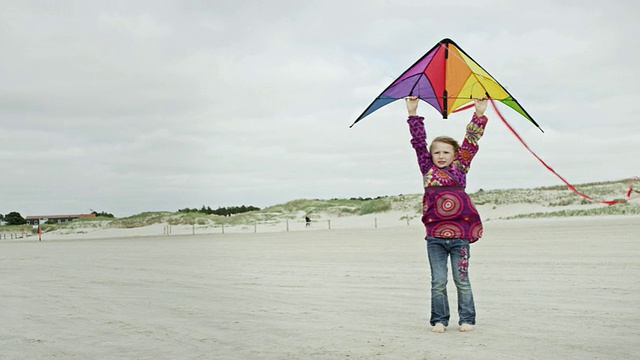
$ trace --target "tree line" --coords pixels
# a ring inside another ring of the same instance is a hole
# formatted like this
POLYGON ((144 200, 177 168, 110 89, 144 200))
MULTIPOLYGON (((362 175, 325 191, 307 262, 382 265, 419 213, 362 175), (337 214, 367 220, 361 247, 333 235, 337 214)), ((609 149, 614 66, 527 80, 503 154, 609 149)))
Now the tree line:
MULTIPOLYGON (((236 214, 260 210, 260 208, 253 206, 243 206, 219 207, 215 210, 208 206, 206 207, 203 205, 201 209, 193 208, 194 209, 186 208, 178 210, 178 212, 189 213, 202 213, 211 215, 230 216, 236 214)), ((4 215, 0 213, 0 220, 6 223, 6 225, 22 225, 27 224, 26 219, 18 212, 14 211, 4 215)), ((93 211, 91 212, 98 217, 103 217, 114 218, 113 214, 102 211, 101 212, 93 211)))
MULTIPOLYGON (((26 219, 18 212, 14 211, 4 215, 0 213, 0 221, 4 221, 8 225, 22 225, 27 224, 26 219)), ((114 218, 114 215, 103 211, 101 212, 92 211, 92 214, 94 214, 98 217, 105 217, 114 218)))
POLYGON ((189 213, 201 213, 211 215, 230 216, 236 214, 260 210, 260 208, 253 206, 247 206, 243 205, 241 206, 223 207, 219 207, 214 210, 209 206, 205 207, 204 204, 200 209, 194 208, 189 208, 179 209, 178 212, 189 213))
POLYGON ((7 225, 23 225, 27 223, 27 222, 22 216, 19 212, 9 212, 8 214, 4 215, 0 214, 0 220, 4 221, 7 225))

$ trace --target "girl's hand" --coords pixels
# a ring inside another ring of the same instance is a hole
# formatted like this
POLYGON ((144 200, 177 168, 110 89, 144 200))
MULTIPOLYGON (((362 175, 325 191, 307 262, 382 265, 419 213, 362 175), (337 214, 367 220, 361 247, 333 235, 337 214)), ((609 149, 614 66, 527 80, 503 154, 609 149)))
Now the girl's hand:
POLYGON ((474 99, 476 117, 482 117, 487 107, 487 99, 485 98, 480 98, 478 99, 474 99))
POLYGON ((418 98, 417 96, 411 96, 409 97, 405 97, 405 102, 409 117, 410 116, 417 116, 418 98))

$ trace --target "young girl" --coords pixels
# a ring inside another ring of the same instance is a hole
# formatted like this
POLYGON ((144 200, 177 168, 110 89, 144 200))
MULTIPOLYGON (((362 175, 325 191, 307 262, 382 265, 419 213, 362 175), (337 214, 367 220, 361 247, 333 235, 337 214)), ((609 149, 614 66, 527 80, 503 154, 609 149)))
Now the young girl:
POLYGON ((475 112, 466 128, 466 133, 462 146, 450 137, 442 136, 434 138, 428 150, 423 118, 417 115, 418 98, 409 96, 405 100, 409 117, 408 122, 412 138, 411 143, 416 152, 419 166, 424 179, 423 214, 422 221, 426 228, 426 244, 431 273, 431 314, 430 323, 433 327, 432 331, 442 333, 448 325, 450 314, 446 288, 448 272, 447 258, 451 258, 452 272, 458 295, 458 307, 460 331, 464 332, 473 330, 475 323, 475 308, 468 270, 470 254, 470 244, 478 240, 482 234, 482 223, 475 206, 465 191, 466 177, 471 161, 478 150, 478 141, 483 134, 488 119, 483 115, 487 105, 487 99, 475 99, 475 112))

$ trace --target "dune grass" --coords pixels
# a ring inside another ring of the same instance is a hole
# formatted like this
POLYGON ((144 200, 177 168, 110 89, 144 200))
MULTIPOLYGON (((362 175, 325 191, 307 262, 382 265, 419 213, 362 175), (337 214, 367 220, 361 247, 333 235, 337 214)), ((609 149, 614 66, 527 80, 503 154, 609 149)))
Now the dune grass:
MULTIPOLYGON (((557 206, 580 205, 593 204, 589 200, 577 195, 564 186, 557 186, 541 187, 529 189, 512 189, 502 190, 478 191, 470 195, 476 205, 490 204, 499 205, 519 203, 536 204, 553 207, 557 206)), ((628 188, 627 180, 588 183, 576 185, 576 189, 594 199, 615 198, 619 198, 628 188)))
POLYGON ((587 216, 597 216, 620 215, 640 215, 640 205, 627 203, 628 204, 618 204, 610 206, 605 206, 597 208, 562 210, 550 212, 540 212, 521 214, 503 218, 506 219, 539 218, 560 217, 587 216))
MULTIPOLYGON (((211 215, 194 212, 190 213, 180 212, 146 212, 123 218, 99 218, 79 219, 72 222, 57 224, 43 224, 41 227, 44 232, 60 229, 70 229, 87 227, 136 228, 164 222, 169 225, 230 226, 277 223, 286 220, 303 221, 306 214, 314 220, 334 216, 356 216, 394 211, 406 213, 405 217, 414 217, 421 214, 422 194, 404 194, 406 195, 380 196, 375 198, 327 199, 299 199, 257 210, 228 216, 211 215)), ((550 186, 528 189, 480 190, 470 195, 476 205, 538 204, 550 208, 572 206, 573 209, 560 209, 556 211, 540 212, 511 216, 504 219, 576 216, 640 215, 640 206, 636 203, 629 203, 598 207, 575 209, 576 206, 589 205, 593 203, 575 194, 564 186, 550 186)), ((576 186, 578 190, 596 199, 601 198, 617 198, 629 188, 625 180, 581 184, 576 186)), ((25 225, 23 231, 32 231, 31 226, 25 225)))

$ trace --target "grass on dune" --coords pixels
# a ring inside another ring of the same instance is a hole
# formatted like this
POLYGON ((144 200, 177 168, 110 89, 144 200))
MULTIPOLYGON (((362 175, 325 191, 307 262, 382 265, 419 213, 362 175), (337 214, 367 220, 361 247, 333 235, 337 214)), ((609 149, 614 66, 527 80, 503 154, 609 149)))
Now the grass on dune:
MULTIPOLYGON (((299 199, 257 210, 228 216, 210 215, 194 212, 189 213, 179 212, 146 212, 123 218, 103 218, 81 219, 61 224, 42 224, 43 231, 89 227, 134 228, 160 223, 173 225, 228 226, 276 223, 284 220, 303 221, 305 214, 315 219, 334 216, 356 216, 394 211, 406 212, 406 216, 415 216, 421 213, 421 202, 422 194, 405 194, 407 195, 381 196, 375 198, 327 199, 299 199)), ((505 218, 506 219, 574 216, 631 215, 640 215, 640 206, 636 203, 628 203, 580 209, 574 209, 577 206, 594 204, 575 194, 564 186, 550 186, 528 189, 480 190, 470 195, 476 205, 538 204, 550 208, 572 206, 572 210, 562 209, 555 211, 521 214, 505 218)), ((576 185, 577 189, 595 199, 602 198, 610 199, 624 193, 628 188, 628 183, 624 180, 599 182, 576 185)), ((25 226, 26 231, 31 231, 31 227, 25 226)))

